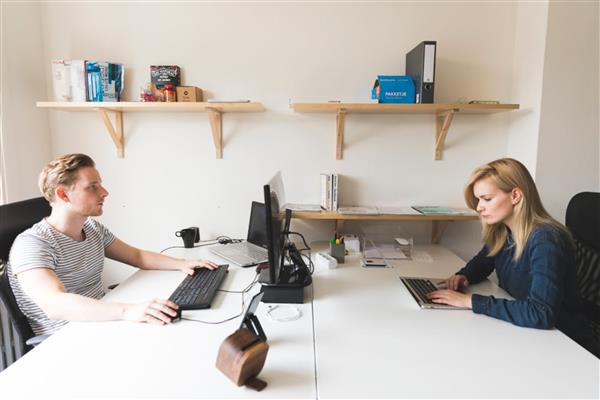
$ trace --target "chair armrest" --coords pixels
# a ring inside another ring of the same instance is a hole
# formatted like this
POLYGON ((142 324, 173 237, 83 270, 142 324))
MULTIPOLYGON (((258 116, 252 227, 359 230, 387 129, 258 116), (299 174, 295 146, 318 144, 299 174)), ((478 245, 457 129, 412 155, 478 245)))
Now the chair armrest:
POLYGON ((30 346, 34 346, 34 347, 41 343, 43 341, 51 335, 49 334, 46 334, 42 335, 38 335, 31 338, 26 341, 26 344, 30 346))

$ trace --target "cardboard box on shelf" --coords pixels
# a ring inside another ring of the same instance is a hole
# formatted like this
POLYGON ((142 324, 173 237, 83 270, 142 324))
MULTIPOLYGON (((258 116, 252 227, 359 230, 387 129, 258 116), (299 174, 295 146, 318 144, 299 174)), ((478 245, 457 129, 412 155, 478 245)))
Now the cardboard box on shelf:
POLYGON ((176 88, 177 94, 177 102, 202 102, 203 98, 203 94, 201 89, 197 87, 191 86, 179 86, 176 88))
POLYGON ((381 103, 415 103, 415 87, 412 78, 409 76, 401 76, 379 75, 372 90, 372 99, 377 99, 381 103))

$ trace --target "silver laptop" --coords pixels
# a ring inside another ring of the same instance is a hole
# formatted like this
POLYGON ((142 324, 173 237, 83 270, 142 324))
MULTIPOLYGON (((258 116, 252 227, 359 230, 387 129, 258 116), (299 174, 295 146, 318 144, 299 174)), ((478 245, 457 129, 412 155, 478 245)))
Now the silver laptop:
MULTIPOLYGON (((438 289, 443 279, 429 278, 420 278, 399 276, 401 280, 418 304, 423 309, 440 309, 463 310, 469 308, 449 306, 449 305, 434 303, 427 299, 426 294, 438 289)), ((476 284, 470 285, 465 289, 460 290, 464 293, 476 293, 484 295, 490 295, 498 298, 513 299, 513 297, 488 278, 476 284)))
POLYGON ((463 310, 469 308, 463 307, 457 307, 449 305, 436 303, 427 298, 427 294, 431 292, 439 289, 439 285, 444 279, 419 278, 405 277, 400 277, 401 280, 420 307, 426 309, 446 309, 463 310))
POLYGON ((246 267, 269 261, 268 260, 266 219, 264 203, 252 202, 248 232, 247 241, 210 247, 211 252, 239 266, 246 267))

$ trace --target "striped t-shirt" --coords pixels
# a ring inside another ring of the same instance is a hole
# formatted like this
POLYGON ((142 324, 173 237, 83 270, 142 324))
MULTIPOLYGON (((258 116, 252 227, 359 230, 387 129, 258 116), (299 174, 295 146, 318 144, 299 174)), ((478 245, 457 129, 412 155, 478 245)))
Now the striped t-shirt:
POLYGON ((22 233, 15 239, 10 252, 7 270, 10 284, 19 307, 27 318, 33 330, 36 335, 53 333, 68 322, 66 320, 50 320, 37 304, 24 292, 19 283, 17 274, 35 268, 49 268, 53 270, 68 292, 96 299, 100 299, 104 294, 101 278, 104 262, 105 248, 113 242, 114 238, 113 234, 99 222, 88 217, 83 227, 84 240, 77 241, 56 230, 44 219, 22 233))

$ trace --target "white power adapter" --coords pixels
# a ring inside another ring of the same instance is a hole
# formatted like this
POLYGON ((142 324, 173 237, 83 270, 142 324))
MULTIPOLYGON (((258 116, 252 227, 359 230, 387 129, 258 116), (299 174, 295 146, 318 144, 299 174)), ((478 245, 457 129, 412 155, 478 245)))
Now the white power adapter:
POLYGON ((359 239, 356 235, 352 234, 346 234, 342 237, 344 238, 345 247, 348 251, 350 253, 360 253, 360 243, 359 239))
POLYGON ((338 263, 336 259, 329 254, 322 252, 318 252, 315 257, 316 264, 321 267, 332 269, 337 268, 338 263))

